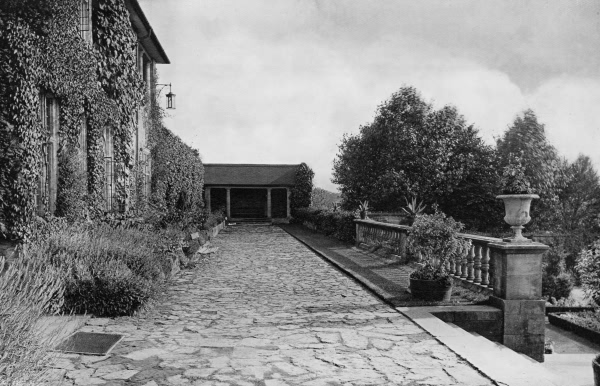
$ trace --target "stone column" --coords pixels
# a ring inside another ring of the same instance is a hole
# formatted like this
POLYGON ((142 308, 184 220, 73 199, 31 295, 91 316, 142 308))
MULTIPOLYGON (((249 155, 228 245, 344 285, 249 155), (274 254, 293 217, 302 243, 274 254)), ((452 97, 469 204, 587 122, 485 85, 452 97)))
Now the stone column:
POLYGON ((226 188, 226 215, 228 219, 231 219, 231 207, 230 188, 226 188))
POLYGON ((288 188, 286 188, 287 204, 287 218, 290 218, 291 216, 291 206, 290 193, 290 189, 288 188))
POLYGON ((271 188, 267 188, 267 218, 272 218, 272 209, 271 192, 271 188))
POLYGON ((205 194, 206 206, 209 213, 212 213, 211 202, 211 188, 209 187, 210 188, 205 188, 205 194))
POLYGON ((490 252, 494 270, 493 274, 494 294, 490 298, 490 304, 503 310, 503 344, 510 349, 524 354, 540 362, 544 362, 545 322, 545 302, 542 298, 542 254, 550 248, 543 244, 534 242, 522 243, 501 242, 490 244, 490 252))

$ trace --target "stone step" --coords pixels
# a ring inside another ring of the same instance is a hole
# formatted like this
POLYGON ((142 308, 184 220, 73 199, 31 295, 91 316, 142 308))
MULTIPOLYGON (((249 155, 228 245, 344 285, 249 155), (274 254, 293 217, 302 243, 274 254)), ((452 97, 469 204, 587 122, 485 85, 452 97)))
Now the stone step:
MULTIPOLYGON (((551 372, 541 364, 500 344, 491 341, 477 334, 470 333, 451 323, 447 323, 434 316, 431 312, 443 311, 444 307, 400 307, 396 309, 428 332, 441 342, 484 374, 499 384, 514 386, 526 386, 539 385, 554 386, 565 385, 558 375, 551 372)), ((447 306, 446 310, 452 308, 447 306)))
POLYGON ((594 386, 594 378, 592 366, 592 362, 596 354, 591 353, 579 354, 560 354, 555 353, 545 355, 545 363, 542 365, 550 371, 557 374, 563 381, 563 385, 578 386, 594 386))

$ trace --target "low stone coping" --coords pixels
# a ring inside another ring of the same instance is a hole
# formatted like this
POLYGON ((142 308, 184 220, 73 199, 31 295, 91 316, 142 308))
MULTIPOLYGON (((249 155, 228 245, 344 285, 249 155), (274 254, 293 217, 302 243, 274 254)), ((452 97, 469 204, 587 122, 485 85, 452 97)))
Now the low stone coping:
POLYGON ((395 309, 410 319, 459 356, 467 361, 481 372, 499 384, 515 386, 529 386, 536 385, 555 386, 564 385, 559 377, 548 370, 543 365, 524 355, 513 351, 504 346, 486 339, 479 335, 470 333, 451 323, 447 323, 436 317, 434 313, 475 311, 482 312, 498 312, 496 308, 488 306, 448 306, 446 307, 399 307, 395 309))

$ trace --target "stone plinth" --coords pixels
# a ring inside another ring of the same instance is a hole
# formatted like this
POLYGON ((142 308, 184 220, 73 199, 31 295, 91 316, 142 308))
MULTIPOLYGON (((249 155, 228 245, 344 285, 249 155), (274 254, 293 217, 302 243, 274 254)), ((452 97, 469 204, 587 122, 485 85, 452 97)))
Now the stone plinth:
POLYGON ((542 299, 542 255, 549 247, 543 244, 532 242, 525 243, 503 242, 490 244, 491 256, 493 267, 494 295, 490 297, 491 305, 501 309, 504 315, 502 338, 505 346, 541 362, 544 360, 545 303, 542 299))

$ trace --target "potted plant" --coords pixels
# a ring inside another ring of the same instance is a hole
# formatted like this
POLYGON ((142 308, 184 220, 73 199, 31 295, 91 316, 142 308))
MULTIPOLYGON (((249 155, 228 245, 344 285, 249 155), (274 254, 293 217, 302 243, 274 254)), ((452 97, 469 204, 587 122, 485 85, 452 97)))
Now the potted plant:
POLYGON ((426 207, 422 202, 418 203, 417 198, 413 196, 410 203, 405 197, 406 204, 407 204, 405 208, 402 208, 402 210, 406 215, 408 219, 408 225, 411 226, 414 222, 415 218, 419 215, 423 214, 426 207))
POLYGON ((452 290, 452 282, 447 267, 450 259, 464 256, 470 246, 470 241, 459 237, 459 233, 465 226, 437 210, 433 215, 418 215, 408 233, 407 245, 410 251, 420 256, 419 268, 411 273, 409 277, 411 294, 416 298, 433 301, 449 301, 452 290))
POLYGON ((359 214, 361 219, 366 219, 368 216, 369 204, 367 200, 365 200, 359 204, 359 214))
POLYGON ((531 240, 522 236, 523 225, 527 224, 531 220, 530 213, 531 200, 540 198, 537 194, 534 194, 529 182, 524 173, 523 168, 518 160, 510 163, 503 170, 502 180, 503 194, 496 197, 503 200, 505 207, 505 215, 504 220, 510 225, 514 232, 514 237, 505 239, 505 241, 516 242, 531 242, 531 240))

